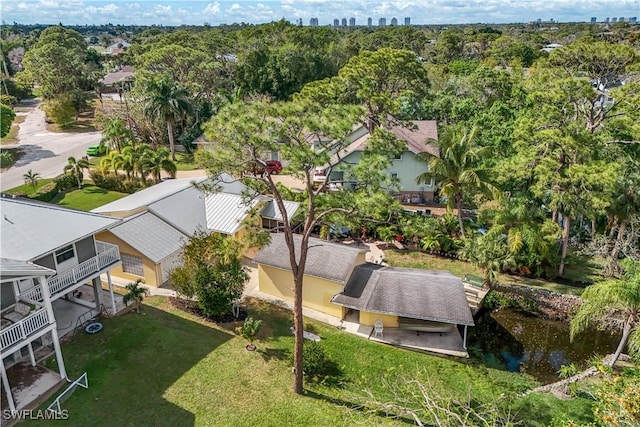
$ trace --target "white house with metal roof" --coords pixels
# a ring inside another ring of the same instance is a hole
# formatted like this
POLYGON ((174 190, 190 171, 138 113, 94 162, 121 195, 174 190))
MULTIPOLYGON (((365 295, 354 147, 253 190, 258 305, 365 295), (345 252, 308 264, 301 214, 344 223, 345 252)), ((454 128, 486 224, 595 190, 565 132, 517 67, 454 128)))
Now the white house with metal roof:
MULTIPOLYGON (((0 343, 2 383, 10 409, 15 410, 25 405, 26 401, 14 401, 13 392, 6 373, 6 368, 27 359, 35 367, 37 350, 53 346, 61 378, 67 378, 59 342, 58 330, 67 329, 65 325, 58 325, 56 318, 64 314, 70 304, 99 313, 101 288, 100 275, 120 263, 119 247, 97 240, 96 234, 120 221, 114 218, 63 208, 59 206, 27 200, 4 198, 0 199, 1 224, 0 233, 0 288, 1 292, 0 309, 1 318, 0 343), (89 282, 93 286, 95 307, 75 297, 75 291, 89 282)), ((110 284, 112 309, 116 311, 113 293, 110 284)))
MULTIPOLYGON (((182 264, 183 247, 198 230, 209 233, 219 233, 240 239, 246 226, 244 222, 252 208, 260 207, 263 226, 272 229, 282 224, 283 218, 272 199, 260 196, 249 200, 243 193, 247 188, 227 175, 223 182, 217 185, 217 191, 202 191, 193 184, 205 185, 208 178, 168 180, 93 210, 95 212, 122 218, 122 222, 117 224, 100 234, 100 239, 119 246, 123 263, 110 271, 116 281, 125 283, 142 278, 147 286, 160 287, 167 281, 171 270, 182 264)), ((298 209, 299 203, 286 201, 285 206, 288 218, 292 218, 298 209)))

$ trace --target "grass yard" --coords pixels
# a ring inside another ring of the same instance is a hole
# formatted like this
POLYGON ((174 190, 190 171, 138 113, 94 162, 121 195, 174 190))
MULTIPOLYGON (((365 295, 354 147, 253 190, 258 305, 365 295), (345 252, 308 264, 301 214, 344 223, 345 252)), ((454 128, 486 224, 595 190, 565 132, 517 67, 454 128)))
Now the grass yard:
MULTIPOLYGON (((386 249, 385 253, 388 263, 393 266, 449 271, 453 274, 462 278, 468 274, 483 276, 482 270, 474 266, 470 263, 456 259, 441 257, 418 251, 401 251, 394 249, 386 249)), ((584 288, 551 281, 504 274, 498 275, 498 281, 503 284, 521 285, 539 288, 566 294, 577 295, 582 295, 584 288)))
POLYGON ((9 132, 6 136, 0 139, 0 143, 4 145, 5 144, 14 144, 20 142, 17 136, 20 128, 20 124, 24 122, 26 118, 26 115, 16 115, 9 132))
POLYGON ((30 184, 25 184, 5 191, 5 193, 10 194, 14 194, 23 193, 30 196, 37 192, 40 188, 49 183, 53 181, 53 179, 46 178, 48 179, 39 179, 35 188, 30 184))
MULTIPOLYGON (((279 426, 395 425, 399 422, 359 406, 366 401, 363 390, 370 390, 379 400, 390 400, 389 383, 405 386, 408 379, 416 379, 429 384, 429 392, 439 390, 463 401, 471 397, 476 404, 499 401, 510 406, 514 414, 527 425, 546 425, 555 417, 567 416, 583 423, 591 420, 590 403, 583 399, 559 400, 549 395, 534 395, 518 399, 515 394, 534 386, 535 382, 526 376, 494 370, 468 362, 437 357, 377 344, 313 321, 307 321, 306 327, 323 337, 320 343, 342 372, 340 384, 332 385, 307 382, 305 395, 297 396, 290 391, 292 379, 290 355, 293 347, 293 337, 289 330, 291 313, 262 302, 252 301, 248 309, 251 316, 265 321, 256 343, 257 352, 245 351, 245 340, 231 333, 237 324, 215 325, 174 308, 165 297, 149 297, 145 302, 142 315, 131 313, 104 322, 106 327, 97 335, 80 334, 71 342, 63 345, 66 367, 70 377, 75 379, 85 371, 88 375, 89 389, 78 388, 62 407, 70 412, 66 425, 81 426, 279 426)), ((42 424, 36 421, 25 424, 36 426, 42 424)))
POLYGON ((193 153, 176 152, 176 160, 177 158, 176 165, 178 171, 189 171, 196 170, 201 168, 199 164, 195 160, 193 153))
POLYGON ((85 211, 89 211, 103 205, 119 199, 128 195, 127 193, 122 193, 114 191, 110 191, 90 184, 85 184, 82 189, 69 190, 58 194, 50 201, 52 203, 75 209, 85 211))

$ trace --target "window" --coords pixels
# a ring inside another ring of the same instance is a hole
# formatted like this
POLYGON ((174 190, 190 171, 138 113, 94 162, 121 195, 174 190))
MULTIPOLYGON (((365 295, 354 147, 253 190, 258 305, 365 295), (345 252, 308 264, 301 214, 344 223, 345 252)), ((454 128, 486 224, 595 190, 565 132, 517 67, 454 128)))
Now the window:
POLYGON ((123 272, 128 273, 142 277, 144 277, 143 261, 141 257, 125 254, 121 253, 122 266, 123 272))
POLYGON ((65 261, 75 257, 75 255, 73 245, 68 245, 59 250, 55 252, 56 260, 57 263, 59 264, 65 261))
POLYGON ((394 156, 394 160, 402 160, 402 154, 399 154, 394 156))
POLYGON ((398 179, 398 173, 391 173, 391 178, 394 179, 398 179))

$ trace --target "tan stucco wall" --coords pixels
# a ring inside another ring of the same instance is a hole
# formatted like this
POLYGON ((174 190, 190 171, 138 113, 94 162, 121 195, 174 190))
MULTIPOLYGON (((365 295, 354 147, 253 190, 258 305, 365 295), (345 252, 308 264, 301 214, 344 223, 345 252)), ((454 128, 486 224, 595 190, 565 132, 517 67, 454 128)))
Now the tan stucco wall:
POLYGON ((367 312, 360 311, 360 324, 364 325, 373 326, 376 320, 382 320, 384 327, 395 328, 399 326, 398 320, 398 316, 367 312))
MULTIPOLYGON (((149 286, 157 287, 161 285, 161 273, 160 264, 156 265, 153 261, 149 259, 137 250, 108 231, 105 231, 96 235, 96 240, 117 245, 121 253, 137 256, 142 258, 143 262, 144 279, 144 283, 149 286)), ((130 281, 136 281, 140 276, 135 275, 123 272, 121 264, 110 270, 110 274, 115 277, 130 281)))
MULTIPOLYGON (((343 310, 342 306, 330 303, 330 299, 336 294, 342 291, 344 285, 332 281, 311 276, 305 276, 303 284, 303 306, 314 309, 319 311, 342 319, 343 315, 343 310)), ((293 290, 294 286, 292 273, 290 271, 262 265, 258 265, 259 277, 259 287, 260 291, 293 302, 293 290)))

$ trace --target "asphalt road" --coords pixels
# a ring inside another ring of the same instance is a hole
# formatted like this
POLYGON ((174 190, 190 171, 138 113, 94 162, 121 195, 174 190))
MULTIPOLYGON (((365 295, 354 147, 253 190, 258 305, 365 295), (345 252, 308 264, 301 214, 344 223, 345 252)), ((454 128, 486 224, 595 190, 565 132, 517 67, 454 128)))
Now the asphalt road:
POLYGON ((20 128, 18 134, 19 144, 9 145, 3 145, 3 148, 19 147, 25 154, 10 169, 0 174, 0 190, 6 190, 24 184, 23 175, 29 170, 39 173, 41 178, 51 178, 61 174, 70 156, 78 158, 85 155, 86 148, 90 145, 99 143, 101 136, 101 132, 67 133, 50 132, 46 129, 45 114, 39 107, 39 101, 31 101, 33 107, 29 111, 24 122, 20 124, 20 128))

